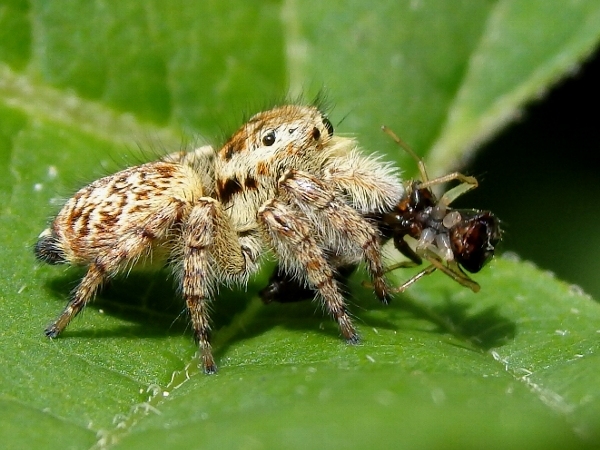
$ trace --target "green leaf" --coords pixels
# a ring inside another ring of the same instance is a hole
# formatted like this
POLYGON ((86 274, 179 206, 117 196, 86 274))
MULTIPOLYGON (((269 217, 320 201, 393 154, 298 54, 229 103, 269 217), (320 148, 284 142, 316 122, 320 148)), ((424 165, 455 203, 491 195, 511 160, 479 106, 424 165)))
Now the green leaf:
MULTIPOLYGON (((380 151, 399 163, 410 177, 415 164, 378 129, 385 122, 428 159, 432 173, 449 172, 481 141, 490 137, 525 105, 583 61, 600 40, 600 5, 594 0, 558 1, 358 2, 265 1, 258 4, 222 2, 54 2, 13 0, 0 3, 0 219, 3 256, 0 260, 0 404, 0 438, 5 448, 287 447, 362 447, 459 448, 581 448, 600 444, 599 354, 600 305, 528 263, 501 257, 475 277, 483 289, 476 296, 439 273, 426 278, 386 307, 359 285, 365 274, 357 274, 349 291, 350 306, 362 334, 363 344, 351 348, 340 341, 336 326, 311 303, 263 306, 255 295, 265 282, 264 274, 251 282, 247 290, 223 291, 214 305, 215 345, 221 371, 211 378, 197 372, 196 350, 180 300, 168 273, 138 274, 112 282, 58 340, 45 340, 42 330, 58 313, 83 272, 39 265, 30 251, 37 235, 67 196, 82 184, 124 166, 206 140, 216 145, 248 115, 290 92, 311 98, 325 85, 334 107, 330 114, 338 132, 356 134, 367 151, 380 151)), ((395 284, 408 278, 411 271, 395 271, 395 284)))

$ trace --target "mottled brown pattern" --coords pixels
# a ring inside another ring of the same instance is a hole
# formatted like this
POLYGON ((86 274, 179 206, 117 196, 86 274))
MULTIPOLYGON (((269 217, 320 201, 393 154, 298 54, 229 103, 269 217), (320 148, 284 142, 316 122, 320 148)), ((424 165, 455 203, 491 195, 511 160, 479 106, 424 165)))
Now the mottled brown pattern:
POLYGON ((235 145, 231 142, 227 142, 224 146, 220 152, 220 156, 227 161, 230 160, 234 153, 238 152, 235 145))
POLYGON ((244 181, 244 188, 247 190, 256 190, 258 187, 258 183, 256 179, 252 177, 248 176, 244 181))
POLYGON ((314 127, 312 132, 312 136, 315 141, 317 141, 320 139, 321 135, 321 134, 320 130, 316 127, 314 127))
POLYGON ((243 191, 243 187, 236 178, 231 178, 224 181, 218 181, 218 197, 221 202, 226 203, 230 202, 233 196, 243 191))
MULTIPOLYGON (((178 168, 172 164, 163 163, 161 164, 156 164, 154 167, 158 176, 158 181, 163 182, 163 183, 170 178, 172 178, 178 168)), ((143 179, 147 179, 147 173, 143 173, 143 179)))
POLYGON ((264 161, 259 161, 256 167, 256 171, 257 175, 261 176, 265 176, 268 175, 269 171, 269 163, 264 161))

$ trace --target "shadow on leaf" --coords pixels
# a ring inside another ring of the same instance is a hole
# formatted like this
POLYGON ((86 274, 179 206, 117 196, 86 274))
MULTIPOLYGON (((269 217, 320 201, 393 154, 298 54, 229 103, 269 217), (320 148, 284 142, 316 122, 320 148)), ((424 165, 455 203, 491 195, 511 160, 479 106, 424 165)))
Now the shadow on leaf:
MULTIPOLYGON (((120 276, 106 283, 95 298, 84 309, 93 308, 118 319, 132 323, 132 326, 117 326, 105 331, 96 329, 87 331, 70 325, 65 332, 65 337, 103 337, 123 335, 145 337, 158 337, 189 332, 191 337, 191 326, 188 313, 173 278, 167 270, 153 272, 143 272, 131 273, 126 277, 120 276)), ((245 308, 251 298, 245 294, 222 288, 218 299, 211 304, 211 318, 215 329, 228 325, 234 316, 245 308)), ((63 276, 54 278, 47 282, 46 287, 52 296, 62 300, 56 312, 56 318, 68 300, 71 293, 81 279, 83 272, 79 270, 73 270, 63 276)), ((48 323, 55 318, 50 316, 48 323)))
MULTIPOLYGON (((97 297, 87 308, 101 309, 106 314, 131 323, 131 325, 119 325, 104 329, 75 327, 68 328, 65 337, 106 337, 133 336, 143 338, 157 338, 187 333, 192 334, 189 316, 172 277, 167 270, 155 272, 137 272, 125 277, 118 277, 106 284, 97 297)), ((346 290, 349 306, 359 330, 364 327, 391 330, 400 330, 398 313, 435 324, 435 332, 452 334, 482 350, 488 350, 502 345, 514 338, 516 331, 516 324, 499 314, 495 305, 475 314, 468 313, 473 304, 453 301, 447 300, 441 305, 423 305, 404 296, 396 296, 388 306, 377 301, 372 292, 352 280, 346 290)), ((229 347, 239 341, 261 335, 276 326, 299 332, 315 331, 339 338, 340 334, 337 325, 323 310, 320 305, 308 299, 301 302, 265 305, 253 318, 251 323, 243 323, 243 329, 234 330, 215 350, 216 356, 224 355, 229 347)), ((212 302, 211 321, 218 342, 219 330, 230 325, 236 316, 245 310, 264 282, 249 283, 247 291, 221 288, 217 299, 212 302)), ((63 276, 51 279, 46 286, 53 296, 65 300, 56 313, 57 317, 69 294, 81 279, 82 271, 73 270, 63 276)))
POLYGON ((490 306, 475 314, 470 313, 469 309, 473 306, 467 303, 447 302, 446 304, 431 309, 442 319, 451 326, 447 327, 441 326, 439 331, 449 331, 458 336, 466 338, 474 345, 479 348, 486 351, 492 348, 499 347, 514 339, 516 332, 516 323, 500 315, 497 306, 490 306))
POLYGON ((392 309, 399 309, 408 312, 417 318, 426 320, 435 325, 435 332, 443 334, 450 334, 468 342, 475 347, 483 351, 502 346, 514 339, 516 335, 516 323, 500 314, 497 306, 493 305, 475 313, 471 312, 473 307, 472 303, 450 300, 449 293, 445 300, 442 304, 422 304, 406 296, 398 297, 392 305, 392 309))
MULTIPOLYGON (((516 332, 516 323, 501 315, 498 310, 498 306, 494 305, 476 313, 472 313, 473 303, 451 300, 452 290, 445 294, 445 301, 441 304, 422 304, 406 295, 396 295, 388 305, 378 301, 371 290, 361 285, 359 276, 354 275, 349 281, 346 298, 352 298, 348 303, 356 318, 357 325, 390 330, 397 330, 401 329, 399 314, 404 316, 408 314, 417 319, 425 320, 435 325, 435 331, 441 333, 448 333, 467 341, 476 348, 486 351, 492 348, 501 346, 514 339, 516 332), (382 311, 386 316, 385 320, 379 315, 369 314, 369 311, 382 311)), ((298 315, 319 314, 319 305, 307 306, 308 301, 277 306, 277 311, 282 315, 284 310, 292 309, 294 318, 298 315), (302 302, 305 306, 297 306, 302 302)), ((302 324, 298 322, 286 323, 286 327, 293 329, 300 329, 302 324)), ((333 327, 327 326, 328 334, 339 333, 334 323, 333 327)))

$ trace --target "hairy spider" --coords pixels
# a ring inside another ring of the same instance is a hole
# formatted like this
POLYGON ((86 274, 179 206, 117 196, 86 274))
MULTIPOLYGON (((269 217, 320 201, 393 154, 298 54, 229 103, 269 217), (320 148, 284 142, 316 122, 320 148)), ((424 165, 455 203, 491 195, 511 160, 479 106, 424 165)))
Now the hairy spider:
MULTIPOLYGON (((472 209, 451 209, 450 204, 457 198, 478 186, 477 179, 455 172, 435 179, 429 180, 424 163, 407 144, 402 141, 390 130, 384 127, 385 131, 417 161, 422 181, 413 180, 407 182, 405 193, 401 200, 386 212, 366 215, 378 226, 381 233, 382 244, 393 238, 395 248, 411 260, 390 266, 386 271, 423 264, 423 258, 431 264, 397 288, 388 289, 393 293, 402 292, 422 277, 438 269, 459 283, 478 293, 480 285, 470 278, 461 268, 473 273, 478 272, 493 256, 502 234, 498 218, 492 212, 472 209), (462 182, 448 191, 438 200, 430 187, 455 180, 462 182), (412 246, 405 238, 412 239, 412 246)), ((259 293, 264 303, 278 302, 283 303, 301 301, 315 295, 308 287, 300 286, 282 270, 277 270, 270 279, 268 285, 259 293)), ((339 281, 343 283, 354 270, 357 265, 347 265, 338 268, 337 275, 339 281)))
POLYGON ((365 262, 377 296, 385 302, 388 292, 381 260, 379 232, 365 217, 391 210, 403 197, 404 189, 396 169, 376 157, 363 154, 353 139, 336 136, 330 122, 316 106, 285 105, 254 115, 216 153, 209 145, 188 153, 175 153, 157 161, 133 167, 100 179, 79 190, 64 206, 47 230, 42 232, 35 247, 36 258, 51 264, 64 263, 87 266, 87 271, 61 315, 45 331, 50 339, 59 335, 105 281, 145 260, 165 258, 171 263, 192 321, 195 336, 200 346, 203 370, 208 374, 216 371, 210 340, 209 306, 220 284, 246 284, 249 276, 259 269, 265 253, 273 254, 286 277, 309 287, 337 322, 346 342, 355 343, 358 339, 336 279, 336 268, 365 262))

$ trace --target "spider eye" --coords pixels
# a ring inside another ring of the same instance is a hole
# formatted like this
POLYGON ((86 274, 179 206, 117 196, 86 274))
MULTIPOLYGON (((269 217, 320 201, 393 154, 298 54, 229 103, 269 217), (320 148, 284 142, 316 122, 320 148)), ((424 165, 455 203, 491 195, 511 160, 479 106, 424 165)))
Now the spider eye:
POLYGON ((328 132, 329 136, 332 136, 334 132, 334 128, 330 121, 325 117, 323 117, 323 123, 325 126, 328 132))
POLYGON ((263 135, 262 141, 263 145, 268 146, 272 146, 275 142, 276 138, 275 133, 274 131, 271 131, 264 136, 263 135))

